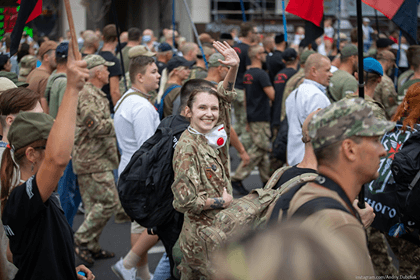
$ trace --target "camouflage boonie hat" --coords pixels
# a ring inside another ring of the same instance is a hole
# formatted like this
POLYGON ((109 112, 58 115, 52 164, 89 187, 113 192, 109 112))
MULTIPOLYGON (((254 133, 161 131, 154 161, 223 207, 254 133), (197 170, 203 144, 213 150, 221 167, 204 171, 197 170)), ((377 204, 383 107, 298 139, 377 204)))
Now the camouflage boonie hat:
POLYGON ((148 50, 145 46, 141 45, 139 45, 131 48, 130 49, 128 52, 128 56, 130 59, 133 58, 140 56, 144 56, 151 57, 155 56, 155 53, 152 52, 148 50))
POLYGON ((91 69, 97 66, 103 65, 108 66, 112 66, 116 64, 113 62, 106 61, 102 56, 94 54, 91 54, 86 56, 82 59, 85 60, 87 63, 87 68, 90 69, 91 69))
POLYGON ((359 98, 352 99, 343 99, 332 104, 315 114, 309 124, 308 128, 314 150, 320 149, 353 136, 379 136, 384 134, 394 128, 395 124, 394 122, 380 120, 374 117, 372 109, 368 107, 363 99, 359 98))

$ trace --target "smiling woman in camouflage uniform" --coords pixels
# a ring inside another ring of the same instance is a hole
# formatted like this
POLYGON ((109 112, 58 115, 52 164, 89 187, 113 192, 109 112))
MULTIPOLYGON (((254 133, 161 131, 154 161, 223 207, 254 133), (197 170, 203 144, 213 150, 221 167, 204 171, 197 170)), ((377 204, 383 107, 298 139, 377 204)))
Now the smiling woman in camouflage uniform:
POLYGON ((191 123, 189 127, 182 135, 176 147, 173 162, 175 177, 175 181, 171 188, 174 194, 174 208, 178 211, 184 213, 184 224, 179 238, 180 246, 183 256, 181 263, 178 267, 181 272, 181 279, 207 279, 208 274, 207 265, 207 253, 205 248, 199 245, 200 241, 197 232, 197 228, 204 225, 211 225, 213 218, 219 210, 228 207, 232 200, 232 189, 230 181, 228 152, 230 129, 230 103, 236 94, 233 89, 239 63, 239 58, 234 50, 227 44, 215 42, 214 47, 225 57, 225 61, 218 60, 230 69, 223 83, 219 84, 217 92, 209 88, 201 88, 192 92, 185 109, 186 114, 191 123))

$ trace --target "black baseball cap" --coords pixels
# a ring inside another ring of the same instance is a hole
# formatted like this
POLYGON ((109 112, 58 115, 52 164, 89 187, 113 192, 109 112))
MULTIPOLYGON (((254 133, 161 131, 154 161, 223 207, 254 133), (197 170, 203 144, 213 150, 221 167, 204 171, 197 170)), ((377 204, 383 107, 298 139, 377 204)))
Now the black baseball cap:
POLYGON ((282 58, 287 62, 296 60, 298 54, 297 53, 295 49, 291 48, 287 48, 282 54, 282 58))
POLYGON ((181 66, 184 66, 189 68, 195 64, 195 61, 189 61, 184 58, 185 57, 176 56, 172 58, 168 61, 167 68, 168 73, 172 72, 175 69, 181 66))

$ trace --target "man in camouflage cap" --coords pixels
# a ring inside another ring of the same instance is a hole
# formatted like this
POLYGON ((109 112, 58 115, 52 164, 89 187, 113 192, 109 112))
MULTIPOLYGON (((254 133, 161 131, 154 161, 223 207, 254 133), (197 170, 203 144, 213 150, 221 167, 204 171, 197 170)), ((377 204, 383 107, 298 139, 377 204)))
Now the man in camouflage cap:
POLYGON ((19 74, 18 81, 22 82, 26 82, 26 79, 30 72, 36 68, 37 60, 35 56, 31 55, 26 55, 21 59, 20 64, 19 74))
POLYGON ((363 184, 369 182, 378 176, 378 169, 381 157, 387 155, 380 141, 380 136, 393 128, 395 123, 376 119, 364 100, 357 98, 353 99, 344 99, 332 104, 315 114, 309 124, 308 129, 318 165, 318 177, 313 181, 301 187, 291 199, 288 214, 289 218, 304 204, 310 201, 314 201, 314 208, 320 207, 324 210, 317 211, 302 221, 302 226, 316 231, 318 227, 326 227, 331 235, 340 236, 347 240, 354 249, 353 254, 348 257, 357 261, 360 269, 359 275, 375 275, 372 265, 367 246, 365 230, 357 211, 352 205, 363 184), (317 199, 321 197, 326 198, 343 208, 343 210, 326 206, 317 199))
POLYGON ((79 93, 77 113, 75 141, 72 158, 74 173, 78 175, 78 180, 83 203, 86 211, 85 220, 74 235, 76 255, 87 265, 94 265, 94 259, 114 257, 114 254, 101 249, 99 242, 100 235, 107 222, 117 209, 119 201, 114 179, 113 172, 118 166, 118 161, 115 131, 113 121, 110 114, 109 103, 105 93, 100 89, 110 81, 107 66, 113 66, 114 62, 109 62, 99 55, 87 55, 84 59, 87 63, 90 78, 79 93))

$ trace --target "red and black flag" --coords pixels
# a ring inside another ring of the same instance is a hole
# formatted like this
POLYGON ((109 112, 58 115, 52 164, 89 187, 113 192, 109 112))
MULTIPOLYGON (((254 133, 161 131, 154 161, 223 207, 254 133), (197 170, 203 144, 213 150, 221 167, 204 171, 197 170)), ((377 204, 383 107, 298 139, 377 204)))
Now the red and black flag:
POLYGON ((305 37, 300 45, 306 46, 310 44, 318 38, 324 34, 324 23, 323 19, 324 13, 324 5, 323 0, 290 0, 285 11, 300 17, 305 20, 305 37))
POLYGON ((418 21, 417 17, 418 9, 418 0, 361 0, 366 4, 379 11, 392 21, 402 30, 404 35, 407 39, 410 44, 417 44, 417 31, 418 21))
POLYGON ((12 32, 11 37, 11 43, 10 56, 13 56, 18 50, 23 31, 26 24, 34 19, 39 16, 42 12, 42 0, 18 0, 17 3, 20 4, 20 7, 17 20, 12 32))

